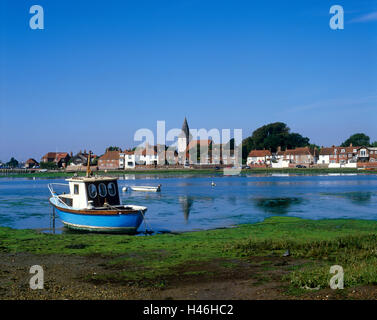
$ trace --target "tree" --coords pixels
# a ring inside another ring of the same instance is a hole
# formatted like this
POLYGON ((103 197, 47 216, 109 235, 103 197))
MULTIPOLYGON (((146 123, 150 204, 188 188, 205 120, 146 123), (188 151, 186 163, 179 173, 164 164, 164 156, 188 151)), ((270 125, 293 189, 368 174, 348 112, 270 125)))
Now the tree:
POLYGON ((291 133, 289 127, 285 123, 279 122, 275 122, 261 127, 257 129, 253 132, 251 136, 243 140, 242 147, 242 154, 244 159, 246 159, 249 152, 254 149, 259 150, 265 149, 270 150, 273 152, 276 152, 279 146, 284 149, 292 149, 298 147, 304 147, 309 145, 310 138, 304 137, 297 133, 291 133))
POLYGON ((373 147, 377 147, 377 141, 376 141, 372 143, 371 146, 373 147))
POLYGON ((40 168, 43 169, 53 170, 58 169, 58 167, 56 163, 52 162, 40 162, 40 168))
POLYGON ((366 135, 363 133, 357 133, 352 135, 340 145, 343 147, 347 147, 351 145, 351 144, 354 146, 370 146, 370 137, 366 135))
POLYGON ((111 146, 107 148, 106 151, 120 151, 121 150, 120 147, 115 146, 111 146))
POLYGON ((6 163, 7 166, 11 168, 15 168, 18 167, 19 162, 13 157, 12 157, 9 162, 6 163))

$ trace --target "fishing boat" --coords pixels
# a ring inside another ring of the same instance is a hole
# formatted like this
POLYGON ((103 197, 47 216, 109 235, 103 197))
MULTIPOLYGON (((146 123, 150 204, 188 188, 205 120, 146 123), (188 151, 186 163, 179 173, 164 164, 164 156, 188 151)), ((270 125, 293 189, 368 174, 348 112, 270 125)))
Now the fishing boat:
POLYGON ((144 219, 144 215, 147 210, 145 206, 127 205, 122 205, 120 201, 118 186, 116 177, 93 176, 89 168, 90 158, 89 153, 88 162, 87 173, 85 177, 81 177, 75 176, 66 180, 69 184, 50 183, 48 187, 51 193, 50 202, 58 216, 67 228, 98 232, 135 233, 144 219), (69 186, 69 192, 58 194, 53 188, 58 185, 69 186))
POLYGON ((130 188, 132 191, 136 191, 153 192, 160 192, 161 190, 161 184, 157 185, 159 186, 130 186, 130 188))

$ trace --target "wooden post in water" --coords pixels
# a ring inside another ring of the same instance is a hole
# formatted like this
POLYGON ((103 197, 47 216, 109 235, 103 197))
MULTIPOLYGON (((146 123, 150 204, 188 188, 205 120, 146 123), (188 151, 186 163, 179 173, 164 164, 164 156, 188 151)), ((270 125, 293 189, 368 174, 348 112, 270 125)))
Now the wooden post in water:
POLYGON ((52 221, 53 219, 52 223, 52 226, 53 234, 55 234, 55 207, 51 207, 53 208, 52 221))

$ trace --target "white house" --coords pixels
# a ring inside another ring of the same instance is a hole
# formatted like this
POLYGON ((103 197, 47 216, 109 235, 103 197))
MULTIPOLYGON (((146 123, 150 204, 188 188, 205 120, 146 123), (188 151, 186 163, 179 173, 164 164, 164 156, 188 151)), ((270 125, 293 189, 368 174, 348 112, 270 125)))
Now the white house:
POLYGON ((247 165, 258 165, 269 164, 271 163, 272 155, 270 151, 268 150, 251 150, 247 158, 247 165))
POLYGON ((120 155, 120 165, 123 164, 123 168, 127 169, 131 169, 135 168, 136 163, 135 159, 135 155, 134 151, 128 150, 124 150, 120 155))
POLYGON ((158 155, 155 147, 147 144, 145 148, 137 148, 134 153, 135 161, 136 165, 157 165, 158 163, 158 155))

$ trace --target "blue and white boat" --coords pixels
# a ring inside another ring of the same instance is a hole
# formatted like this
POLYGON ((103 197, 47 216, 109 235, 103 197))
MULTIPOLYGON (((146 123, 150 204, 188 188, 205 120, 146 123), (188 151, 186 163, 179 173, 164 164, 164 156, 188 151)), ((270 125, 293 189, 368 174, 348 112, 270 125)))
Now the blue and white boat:
POLYGON ((102 232, 129 233, 135 233, 142 222, 147 208, 143 206, 129 205, 121 205, 116 177, 92 176, 90 174, 90 170, 88 169, 86 177, 73 177, 65 180, 69 183, 67 184, 50 183, 48 187, 51 193, 50 202, 59 217, 65 225, 70 228, 82 230, 102 232), (69 187, 69 193, 57 194, 54 188, 57 185, 64 185, 69 187))

